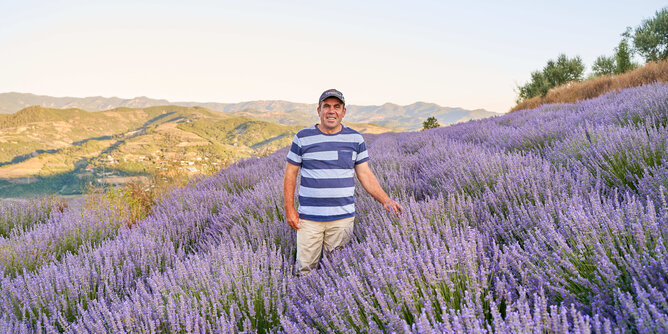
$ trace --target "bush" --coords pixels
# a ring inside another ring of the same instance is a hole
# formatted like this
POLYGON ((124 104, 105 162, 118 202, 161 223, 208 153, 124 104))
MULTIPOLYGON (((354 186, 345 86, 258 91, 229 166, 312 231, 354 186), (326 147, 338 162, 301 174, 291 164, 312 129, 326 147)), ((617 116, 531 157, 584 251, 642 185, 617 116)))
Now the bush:
POLYGON ((428 119, 423 122, 423 130, 435 128, 439 127, 440 125, 437 120, 434 116, 430 116, 428 119))

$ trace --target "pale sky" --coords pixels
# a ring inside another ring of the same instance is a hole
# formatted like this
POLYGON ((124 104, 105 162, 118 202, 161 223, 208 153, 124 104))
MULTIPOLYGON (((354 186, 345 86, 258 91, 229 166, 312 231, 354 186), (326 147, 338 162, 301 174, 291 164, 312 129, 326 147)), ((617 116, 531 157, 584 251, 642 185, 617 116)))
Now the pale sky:
POLYGON ((350 105, 378 105, 388 102, 405 105, 419 101, 436 103, 444 106, 505 112, 515 104, 516 86, 529 80, 530 74, 561 53, 570 57, 581 56, 589 71, 596 56, 612 54, 627 26, 635 27, 666 5, 665 1, 331 1, 87 1, 20 1, 0 0, 0 92, 18 92, 57 96, 96 96, 130 98, 142 96, 173 101, 221 102, 228 103, 257 100, 283 100, 314 104, 322 90, 333 88, 341 89, 350 105))

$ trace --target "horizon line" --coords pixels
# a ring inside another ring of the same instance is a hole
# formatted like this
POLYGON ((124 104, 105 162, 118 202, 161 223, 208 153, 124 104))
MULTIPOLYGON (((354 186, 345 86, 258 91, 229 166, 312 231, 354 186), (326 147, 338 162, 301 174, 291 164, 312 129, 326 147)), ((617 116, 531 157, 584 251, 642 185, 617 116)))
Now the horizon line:
MULTIPOLYGON (((130 98, 126 98, 115 96, 109 96, 97 95, 81 97, 75 96, 55 96, 49 95, 11 91, 9 92, 1 92, 0 95, 5 94, 24 94, 44 97, 59 98, 74 98, 79 99, 92 98, 119 99, 127 101, 143 98, 153 100, 163 100, 169 103, 200 103, 205 104, 209 103, 226 104, 232 105, 253 102, 284 102, 297 104, 316 105, 317 103, 298 102, 279 99, 271 100, 273 99, 264 99, 235 102, 224 102, 210 101, 206 102, 198 101, 171 101, 165 98, 154 98, 143 95, 130 98)), ((458 106, 444 106, 434 102, 422 101, 416 101, 409 104, 403 105, 391 102, 387 102, 380 104, 347 104, 350 106, 358 106, 362 107, 373 106, 379 107, 388 104, 405 107, 421 103, 428 104, 432 104, 442 108, 462 109, 463 110, 476 111, 480 110, 494 113, 503 114, 504 112, 493 111, 482 108, 469 109, 458 106)))

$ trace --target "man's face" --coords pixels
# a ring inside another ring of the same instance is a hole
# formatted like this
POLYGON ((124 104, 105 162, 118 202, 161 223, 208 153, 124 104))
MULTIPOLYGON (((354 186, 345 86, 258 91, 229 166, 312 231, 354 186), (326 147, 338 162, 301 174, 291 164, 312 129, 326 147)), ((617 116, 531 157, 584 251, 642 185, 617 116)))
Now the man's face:
POLYGON ((334 131, 338 130, 342 120, 346 113, 346 109, 343 104, 340 100, 334 97, 329 97, 321 102, 317 110, 320 118, 320 125, 326 130, 330 131, 334 131))

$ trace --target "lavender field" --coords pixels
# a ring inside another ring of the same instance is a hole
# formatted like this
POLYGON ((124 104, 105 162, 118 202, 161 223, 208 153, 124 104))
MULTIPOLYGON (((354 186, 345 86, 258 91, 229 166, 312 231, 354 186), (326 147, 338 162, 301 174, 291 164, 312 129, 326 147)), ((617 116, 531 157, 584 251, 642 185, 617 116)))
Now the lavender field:
POLYGON ((465 332, 469 333, 668 332, 668 204, 668 84, 655 84, 626 90, 574 104, 550 105, 498 117, 415 133, 366 135, 372 167, 386 191, 405 207, 402 215, 389 214, 363 191, 358 191, 355 238, 350 245, 324 259, 322 268, 307 277, 292 276, 295 254, 295 234, 283 220, 282 179, 287 147, 270 156, 242 161, 211 177, 195 180, 187 188, 174 191, 156 205, 152 214, 131 228, 120 218, 123 208, 106 207, 78 210, 59 210, 55 204, 43 201, 0 208, 0 332, 142 333, 239 332, 335 333, 379 332, 394 333, 465 332))

